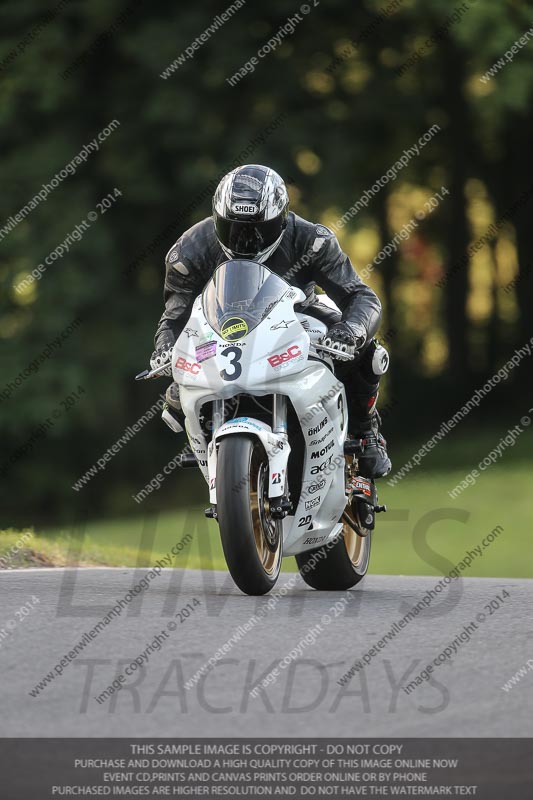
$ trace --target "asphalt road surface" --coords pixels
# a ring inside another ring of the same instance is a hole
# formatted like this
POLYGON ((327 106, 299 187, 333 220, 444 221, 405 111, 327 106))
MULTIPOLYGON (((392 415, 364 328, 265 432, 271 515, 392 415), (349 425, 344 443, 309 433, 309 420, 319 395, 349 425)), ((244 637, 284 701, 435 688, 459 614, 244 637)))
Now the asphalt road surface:
POLYGON ((51 736, 446 736, 533 736, 533 670, 508 692, 500 687, 533 656, 533 581, 510 579, 461 579, 432 598, 429 606, 392 634, 392 627, 438 583, 439 578, 369 575, 358 588, 346 593, 319 593, 307 587, 298 576, 283 574, 276 589, 287 589, 268 610, 269 596, 254 599, 241 594, 226 573, 163 569, 138 595, 130 594, 120 613, 95 633, 95 626, 146 573, 145 569, 40 569, 0 572, 0 736, 44 737, 51 736), (407 694, 403 688, 455 641, 455 652, 407 694), (367 665, 342 686, 337 681, 389 631, 389 639, 367 657, 367 665), (184 684, 225 644, 221 660, 189 689, 184 684), (277 667, 271 683, 254 697, 249 692, 277 667), (114 679, 120 689, 108 697, 101 696, 114 679), (238 640, 229 641, 235 630, 244 625, 238 640), (56 676, 35 690, 49 672, 56 676), (85 646, 73 651, 86 632, 85 646), (128 666, 138 657, 142 665, 128 666))

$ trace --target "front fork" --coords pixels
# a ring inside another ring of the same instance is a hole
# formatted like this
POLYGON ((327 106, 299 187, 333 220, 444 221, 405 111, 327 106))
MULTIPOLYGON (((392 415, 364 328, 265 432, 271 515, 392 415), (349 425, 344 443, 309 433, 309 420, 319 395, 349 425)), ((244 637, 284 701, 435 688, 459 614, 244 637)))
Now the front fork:
MULTIPOLYGON (((210 476, 215 473, 217 455, 216 446, 216 433, 225 422, 225 401, 221 399, 213 400, 212 409, 212 437, 207 449, 208 455, 208 467, 210 476)), ((288 443, 287 428, 287 399, 285 395, 273 394, 272 432, 281 437, 288 443)), ((291 511, 292 505, 285 490, 281 496, 269 497, 270 515, 275 519, 282 519, 291 511)), ((216 508, 213 506, 205 511, 207 517, 216 518, 216 508)), ((287 485, 287 475, 278 474, 280 484, 283 481, 287 485)), ((214 491, 214 485, 209 488, 214 491)), ((277 446, 281 447, 281 443, 277 446)))
MULTIPOLYGON (((223 399, 218 399, 213 401, 212 410, 212 424, 211 439, 207 447, 208 463, 208 474, 212 475, 216 474, 216 462, 217 458, 216 441, 216 432, 221 427, 225 420, 225 403, 223 399)), ((204 511, 206 517, 216 519, 217 515, 216 505, 214 503, 204 511)), ((216 487, 214 480, 210 479, 210 486, 209 484, 210 495, 215 491, 216 487)))
POLYGON ((272 428, 274 433, 281 435, 287 435, 287 397, 283 395, 275 394, 273 396, 273 421, 272 428))
MULTIPOLYGON (((273 403, 272 428, 273 432, 288 441, 287 406, 287 397, 279 394, 273 394, 273 403)), ((281 497, 269 498, 270 513, 273 519, 282 519, 288 515, 292 509, 292 504, 288 496, 287 489, 287 475, 279 477, 285 481, 285 489, 281 497)))
POLYGON ((225 401, 222 399, 218 399, 213 402, 212 415, 212 422, 213 426, 212 431, 212 439, 214 440, 215 435, 217 431, 225 421, 225 401))

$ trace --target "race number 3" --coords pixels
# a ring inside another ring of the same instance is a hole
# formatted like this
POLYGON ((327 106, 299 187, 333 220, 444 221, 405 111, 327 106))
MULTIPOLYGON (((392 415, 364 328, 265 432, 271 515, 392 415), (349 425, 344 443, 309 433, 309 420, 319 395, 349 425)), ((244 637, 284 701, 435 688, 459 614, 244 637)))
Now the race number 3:
POLYGON ((229 347, 222 351, 221 355, 230 358, 229 364, 232 368, 232 371, 228 372, 227 368, 220 372, 221 377, 226 381, 236 380, 242 374, 242 367, 240 363, 240 360, 242 356, 242 349, 235 347, 229 347))

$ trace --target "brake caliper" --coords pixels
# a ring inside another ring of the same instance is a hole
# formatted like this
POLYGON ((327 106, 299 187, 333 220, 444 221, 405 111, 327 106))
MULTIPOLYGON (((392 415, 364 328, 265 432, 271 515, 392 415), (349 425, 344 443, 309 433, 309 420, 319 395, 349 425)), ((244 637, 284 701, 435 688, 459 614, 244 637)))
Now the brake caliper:
POLYGON ((277 497, 269 500, 270 514, 273 519, 282 519, 288 515, 292 509, 292 503, 287 497, 283 496, 281 497, 277 497))

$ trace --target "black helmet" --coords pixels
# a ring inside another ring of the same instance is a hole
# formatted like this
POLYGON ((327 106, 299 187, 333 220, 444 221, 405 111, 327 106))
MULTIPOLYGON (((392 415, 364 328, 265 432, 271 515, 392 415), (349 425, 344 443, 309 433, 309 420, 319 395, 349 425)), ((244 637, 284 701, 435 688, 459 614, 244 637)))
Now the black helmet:
POLYGON ((213 216, 216 234, 222 248, 229 258, 246 258, 263 262, 272 254, 281 241, 287 222, 289 199, 285 184, 279 175, 272 169, 259 165, 244 165, 229 173, 220 181, 213 199, 213 216))

